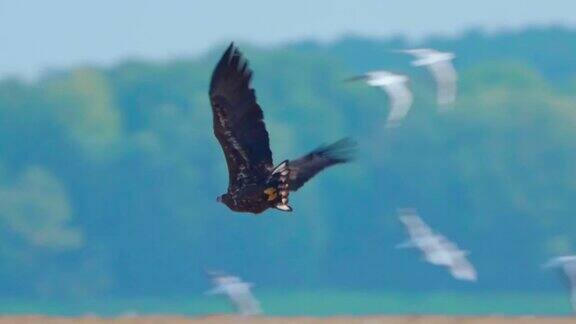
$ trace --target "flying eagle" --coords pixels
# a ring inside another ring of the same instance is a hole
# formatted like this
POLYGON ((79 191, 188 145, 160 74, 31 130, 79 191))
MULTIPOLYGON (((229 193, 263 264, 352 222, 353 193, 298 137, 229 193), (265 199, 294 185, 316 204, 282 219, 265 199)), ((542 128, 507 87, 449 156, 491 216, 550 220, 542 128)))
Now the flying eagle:
POLYGON ((227 49, 213 71, 209 91, 209 95, 212 108, 214 133, 222 148, 226 159, 229 175, 228 192, 216 198, 231 209, 240 212, 260 213, 271 207, 284 211, 293 211, 288 204, 289 191, 296 191, 320 171, 330 166, 350 161, 354 143, 346 138, 330 145, 319 147, 305 156, 295 160, 286 160, 274 167, 262 110, 256 101, 255 92, 250 85, 252 73, 241 53, 232 43, 227 49))

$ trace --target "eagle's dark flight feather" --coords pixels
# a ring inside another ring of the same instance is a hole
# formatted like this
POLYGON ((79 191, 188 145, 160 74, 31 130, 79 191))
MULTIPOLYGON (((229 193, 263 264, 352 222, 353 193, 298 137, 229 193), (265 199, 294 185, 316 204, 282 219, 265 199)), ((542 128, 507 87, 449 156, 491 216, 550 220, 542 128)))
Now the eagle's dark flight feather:
POLYGON ((214 133, 222 147, 227 163, 229 174, 229 192, 234 192, 245 185, 264 181, 273 167, 268 134, 264 124, 262 110, 256 101, 255 92, 250 86, 252 72, 248 66, 247 62, 235 46, 231 44, 218 63, 213 73, 210 85, 209 94, 213 113, 214 133))
POLYGON ((348 138, 344 138, 330 145, 323 145, 299 159, 290 161, 289 164, 290 173, 289 180, 289 189, 292 191, 296 191, 319 172, 326 168, 336 164, 345 163, 350 161, 355 147, 355 142, 348 138))

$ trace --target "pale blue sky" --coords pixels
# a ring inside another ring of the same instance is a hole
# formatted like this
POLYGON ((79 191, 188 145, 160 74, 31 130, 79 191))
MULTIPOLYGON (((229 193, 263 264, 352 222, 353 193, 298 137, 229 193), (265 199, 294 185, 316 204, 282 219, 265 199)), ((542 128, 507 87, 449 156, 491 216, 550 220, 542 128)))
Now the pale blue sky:
POLYGON ((58 68, 83 64, 110 64, 121 59, 131 57, 162 59, 178 56, 198 55, 213 45, 232 40, 249 41, 263 46, 280 44, 304 38, 308 39, 331 40, 343 35, 353 33, 368 36, 385 36, 403 34, 416 38, 432 34, 453 35, 472 27, 480 27, 490 30, 520 28, 530 25, 555 25, 576 26, 576 0, 523 1, 519 0, 395 0, 298 0, 282 1, 260 0, 227 1, 221 0, 202 1, 186 0, 97 0, 92 1, 72 0, 0 0, 0 76, 17 75, 31 76, 47 68, 58 68))

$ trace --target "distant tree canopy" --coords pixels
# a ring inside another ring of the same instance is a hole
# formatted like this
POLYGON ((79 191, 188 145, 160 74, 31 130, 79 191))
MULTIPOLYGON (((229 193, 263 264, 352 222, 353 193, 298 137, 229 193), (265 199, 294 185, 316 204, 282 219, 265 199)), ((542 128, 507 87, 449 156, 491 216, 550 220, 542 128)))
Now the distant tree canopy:
POLYGON ((162 63, 127 62, 108 68, 79 68, 47 75, 32 84, 9 78, 0 83, 0 296, 63 296, 180 294, 200 290, 208 285, 201 269, 222 269, 241 274, 265 288, 333 288, 399 290, 429 289, 532 290, 552 287, 555 281, 538 268, 549 256, 576 251, 576 61, 576 32, 556 28, 491 35, 471 32, 457 39, 431 39, 418 45, 456 52, 460 76, 458 100, 454 112, 439 114, 435 102, 435 87, 427 71, 409 66, 409 58, 387 50, 410 47, 406 40, 348 38, 326 45, 306 41, 269 51, 240 44, 255 71, 254 85, 263 110, 276 161, 300 156, 318 145, 352 135, 360 144, 357 162, 327 171, 293 196, 293 215, 273 211, 259 217, 233 213, 214 200, 227 186, 226 164, 213 132, 207 89, 211 70, 223 47, 202 58, 162 63), (396 207, 417 207, 426 221, 471 252, 470 258, 479 268, 479 283, 473 286, 456 283, 440 269, 423 264, 416 253, 392 249, 405 235, 395 216, 396 207), (399 129, 383 129, 389 106, 384 92, 358 84, 345 84, 341 80, 369 69, 386 69, 411 75, 415 99, 413 109, 399 129))

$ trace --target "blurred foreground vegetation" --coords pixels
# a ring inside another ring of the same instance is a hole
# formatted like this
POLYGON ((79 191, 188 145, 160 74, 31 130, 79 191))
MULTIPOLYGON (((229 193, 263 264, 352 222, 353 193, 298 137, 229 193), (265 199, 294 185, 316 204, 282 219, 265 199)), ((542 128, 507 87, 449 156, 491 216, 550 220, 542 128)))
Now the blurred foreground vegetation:
POLYGON ((293 214, 271 211, 261 216, 233 213, 215 200, 228 187, 225 161, 213 133, 207 88, 211 70, 224 48, 224 44, 202 57, 161 62, 126 62, 110 67, 84 67, 49 73, 33 84, 11 78, 0 81, 0 297, 162 296, 196 293, 209 286, 202 269, 221 269, 236 273, 266 289, 342 289, 415 292, 429 290, 494 291, 541 291, 561 288, 554 275, 539 268, 549 256, 576 251, 576 56, 576 31, 554 28, 493 35, 471 32, 457 39, 431 39, 415 45, 400 38, 376 40, 351 37, 329 44, 302 42, 268 51, 240 44, 255 71, 254 85, 266 118, 275 159, 294 158, 323 143, 352 135, 361 145, 356 163, 327 171, 292 196, 293 214), (417 207, 426 221, 468 250, 480 273, 477 285, 454 282, 443 270, 423 263, 416 252, 393 249, 405 235, 394 214, 397 207, 417 207), (410 67, 409 58, 387 50, 416 46, 427 46, 456 52, 461 91, 454 112, 438 114, 434 86, 428 72, 410 67), (371 69, 386 69, 411 75, 416 104, 400 129, 383 130, 388 108, 386 95, 377 89, 342 83, 343 79, 371 69))

